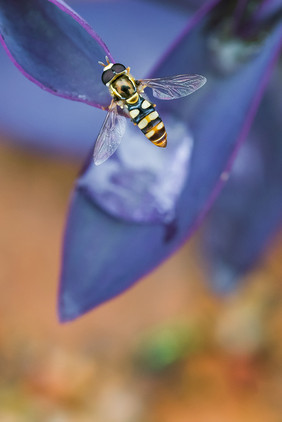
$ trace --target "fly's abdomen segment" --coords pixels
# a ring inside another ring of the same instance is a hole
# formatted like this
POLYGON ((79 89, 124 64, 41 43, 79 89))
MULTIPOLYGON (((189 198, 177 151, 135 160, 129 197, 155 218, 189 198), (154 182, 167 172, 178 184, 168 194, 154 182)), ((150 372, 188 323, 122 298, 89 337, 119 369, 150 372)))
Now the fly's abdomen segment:
POLYGON ((131 118, 134 124, 136 124, 139 128, 151 142, 160 147, 166 147, 167 143, 167 136, 165 128, 163 123, 160 117, 153 104, 139 95, 138 101, 133 104, 126 102, 127 107, 131 118))

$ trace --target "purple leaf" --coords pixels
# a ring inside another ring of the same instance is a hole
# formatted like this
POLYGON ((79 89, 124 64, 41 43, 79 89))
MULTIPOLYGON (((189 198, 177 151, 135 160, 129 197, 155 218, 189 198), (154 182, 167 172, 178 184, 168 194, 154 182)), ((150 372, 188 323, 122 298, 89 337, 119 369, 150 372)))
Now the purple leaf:
POLYGON ((95 166, 92 159, 89 168, 77 182, 77 188, 95 200, 98 205, 113 216, 129 222, 146 223, 159 222, 170 223, 175 217, 176 212, 175 206, 188 176, 193 142, 191 135, 187 130, 186 125, 173 119, 166 118, 166 128, 171 137, 171 141, 165 151, 157 148, 145 138, 142 132, 136 128, 129 122, 125 138, 117 153, 99 167, 95 166))
POLYGON ((255 15, 254 19, 258 22, 267 19, 275 17, 275 15, 277 15, 281 17, 282 13, 282 1, 280 0, 263 0, 258 8, 257 12, 255 15))
POLYGON ((10 57, 25 76, 45 90, 65 98, 83 102, 99 107, 109 105, 110 95, 100 82, 101 68, 97 60, 104 60, 105 55, 111 56, 106 46, 85 21, 61 0, 14 0, 8 1, 0 0, 0 39, 10 57))
MULTIPOLYGON (((207 0, 154 0, 160 4, 164 5, 165 4, 173 9, 174 8, 178 8, 182 11, 185 10, 190 11, 199 9, 207 0)), ((152 2, 152 0, 148 1, 152 2)))
POLYGON ((281 83, 281 65, 270 84, 258 112, 246 143, 241 148, 233 166, 230 178, 218 199, 215 203, 205 226, 202 242, 205 253, 208 259, 208 274, 214 288, 222 292, 228 291, 235 286, 241 276, 254 265, 282 223, 282 197, 281 193, 282 169, 282 145, 281 141, 282 125, 281 121, 282 109, 282 99, 281 90, 277 89, 281 83))
MULTIPOLYGON (((105 115, 103 111, 92 107, 88 107, 79 102, 66 100, 42 90, 25 78, 12 64, 4 50, 0 49, 0 59, 1 63, 0 76, 0 89, 1 93, 0 112, 0 127, 1 133, 9 137, 9 142, 43 150, 49 153, 69 155, 76 157, 84 157, 93 146, 96 137, 101 127, 105 115)), ((145 76, 156 60, 165 50, 167 44, 171 42, 179 32, 179 28, 184 27, 186 22, 185 14, 150 2, 135 0, 136 7, 142 7, 142 11, 146 16, 146 30, 142 36, 142 45, 136 55, 136 37, 128 37, 128 33, 134 33, 136 22, 136 9, 132 7, 132 0, 121 0, 110 3, 111 11, 109 15, 109 4, 101 0, 91 4, 73 2, 73 7, 94 26, 98 33, 103 35, 113 51, 118 52, 118 60, 129 64, 141 77, 145 76), (128 19, 127 26, 122 26, 118 23, 123 19, 125 12, 128 19), (170 23, 170 32, 164 27, 163 22, 170 23), (122 48, 122 39, 126 40, 126 49, 122 48), (150 42, 152 49, 142 48, 150 42), (154 37, 150 36, 154 30, 154 37)), ((102 66, 99 66, 100 72, 98 83, 101 83, 102 66)))
MULTIPOLYGON (((59 303, 60 318, 64 321, 72 319, 120 293, 157 266, 163 260, 176 250, 193 231, 213 201, 229 170, 236 150, 246 136, 263 93, 264 89, 281 47, 282 27, 278 27, 273 30, 257 52, 241 63, 225 76, 221 76, 212 59, 215 53, 210 48, 211 35, 208 30, 206 14, 218 2, 214 1, 208 4, 189 22, 187 29, 170 50, 155 71, 154 76, 164 76, 173 73, 196 73, 206 75, 209 82, 200 91, 188 98, 177 102, 166 102, 167 105, 158 107, 166 113, 178 111, 178 117, 189 125, 195 143, 191 161, 191 169, 181 194, 175 205, 176 217, 171 223, 143 225, 131 224, 110 216, 95 205, 97 200, 93 190, 78 187, 74 193, 67 225, 63 256, 63 263, 59 303)), ((129 169, 120 167, 121 175, 129 169)))

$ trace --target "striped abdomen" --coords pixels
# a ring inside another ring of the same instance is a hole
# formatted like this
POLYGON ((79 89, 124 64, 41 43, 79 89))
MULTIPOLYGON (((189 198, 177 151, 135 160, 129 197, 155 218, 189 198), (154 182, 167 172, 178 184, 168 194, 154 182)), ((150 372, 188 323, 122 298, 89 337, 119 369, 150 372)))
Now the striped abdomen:
POLYGON ((166 147, 167 143, 167 136, 165 128, 163 123, 158 113, 155 109, 154 105, 139 95, 137 101, 133 104, 126 102, 127 107, 131 118, 134 124, 136 124, 150 141, 156 145, 160 147, 166 147))

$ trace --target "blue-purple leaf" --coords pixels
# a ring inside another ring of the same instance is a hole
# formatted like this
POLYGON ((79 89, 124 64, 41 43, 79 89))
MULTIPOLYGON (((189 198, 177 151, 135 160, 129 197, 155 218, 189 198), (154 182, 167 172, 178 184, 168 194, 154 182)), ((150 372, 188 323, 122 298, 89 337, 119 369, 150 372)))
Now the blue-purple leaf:
POLYGON ((101 68, 97 60, 103 60, 106 54, 112 59, 110 53, 105 45, 98 36, 81 17, 72 10, 67 4, 60 0, 16 0, 10 1, 0 0, 0 40, 13 61, 23 74, 42 88, 54 94, 70 99, 87 103, 98 107, 110 105, 110 95, 100 82, 101 68))
POLYGON ((165 150, 157 148, 147 140, 141 131, 128 122, 127 133, 117 153, 98 167, 91 163, 88 169, 80 178, 77 183, 77 188, 93 199, 101 208, 115 217, 123 219, 128 222, 147 223, 169 223, 175 218, 176 214, 175 206, 188 176, 193 145, 193 140, 185 125, 168 116, 163 116, 166 123, 166 128, 170 136, 171 141, 165 150))
MULTIPOLYGON (((164 76, 177 73, 196 73, 206 75, 209 82, 200 91, 186 99, 175 102, 168 102, 162 106, 158 103, 159 109, 165 113, 177 113, 179 118, 190 127, 195 144, 192 156, 190 174, 175 205, 176 214, 175 219, 168 224, 139 225, 127 223, 111 216, 96 206, 97 199, 92 190, 78 187, 74 193, 66 231, 59 303, 60 320, 70 320, 122 292, 151 270, 183 243, 195 228, 211 204, 229 169, 236 150, 247 134, 267 81, 281 47, 282 29, 281 25, 275 28, 261 45, 259 50, 234 68, 234 71, 222 76, 213 61, 214 51, 210 49, 211 33, 208 26, 207 13, 218 2, 212 1, 197 13, 189 23, 185 32, 161 62, 152 76, 164 76)), ((120 167, 120 176, 129 169, 120 167)))
POLYGON ((282 145, 281 141, 282 125, 281 119, 282 113, 282 99, 281 90, 277 89, 281 83, 281 65, 270 84, 258 112, 246 143, 241 148, 233 166, 230 178, 213 207, 205 227, 202 240, 205 255, 208 259, 208 275, 213 287, 223 293, 234 287, 242 275, 254 265, 282 223, 282 145))
MULTIPOLYGON (((77 157, 84 157, 92 147, 105 117, 105 112, 76 101, 68 101, 63 98, 52 95, 31 83, 12 64, 4 50, 1 47, 0 56, 1 65, 0 72, 0 89, 1 93, 0 112, 0 132, 8 136, 10 142, 31 148, 42 149, 46 152, 77 157)), ((146 3, 142 0, 135 0, 136 8, 141 8, 146 18, 146 30, 142 35, 142 43, 136 55, 136 38, 127 35, 134 32, 136 27, 136 9, 132 7, 132 0, 122 0, 110 3, 110 11, 108 2, 95 0, 95 3, 72 1, 73 7, 104 37, 112 50, 118 53, 118 61, 130 65, 138 77, 144 77, 155 62, 161 55, 179 32, 179 28, 184 27, 186 22, 185 14, 173 9, 167 8, 151 2, 146 3), (127 19, 127 26, 119 25, 126 13, 127 19), (164 22, 170 25, 170 32, 166 28, 164 22), (150 43, 150 50, 144 47, 150 43), (126 49, 122 47, 126 41, 126 49), (155 37, 151 36, 153 30, 155 37)), ((107 89, 101 82, 102 67, 98 66, 100 73, 96 82, 102 86, 107 93, 107 89)))

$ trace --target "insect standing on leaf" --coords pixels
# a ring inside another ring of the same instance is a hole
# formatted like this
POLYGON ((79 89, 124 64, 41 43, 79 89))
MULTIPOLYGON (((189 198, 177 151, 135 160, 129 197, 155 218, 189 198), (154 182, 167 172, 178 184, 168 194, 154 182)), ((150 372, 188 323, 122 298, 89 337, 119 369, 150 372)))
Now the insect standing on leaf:
POLYGON ((149 87, 153 90, 153 94, 156 98, 164 100, 170 100, 180 98, 189 95, 204 85, 207 79, 200 75, 180 75, 169 77, 150 79, 144 79, 136 80, 130 73, 130 69, 119 63, 111 63, 106 56, 107 64, 99 62, 104 68, 102 75, 102 81, 108 88, 113 98, 109 107, 108 112, 95 144, 94 153, 94 163, 99 166, 110 157, 117 149, 125 132, 126 117, 119 113, 118 107, 124 110, 125 113, 129 115, 133 123, 138 126, 148 139, 157 146, 164 148, 167 144, 167 134, 163 122, 155 108, 155 104, 151 103, 144 93, 144 88, 149 87))

